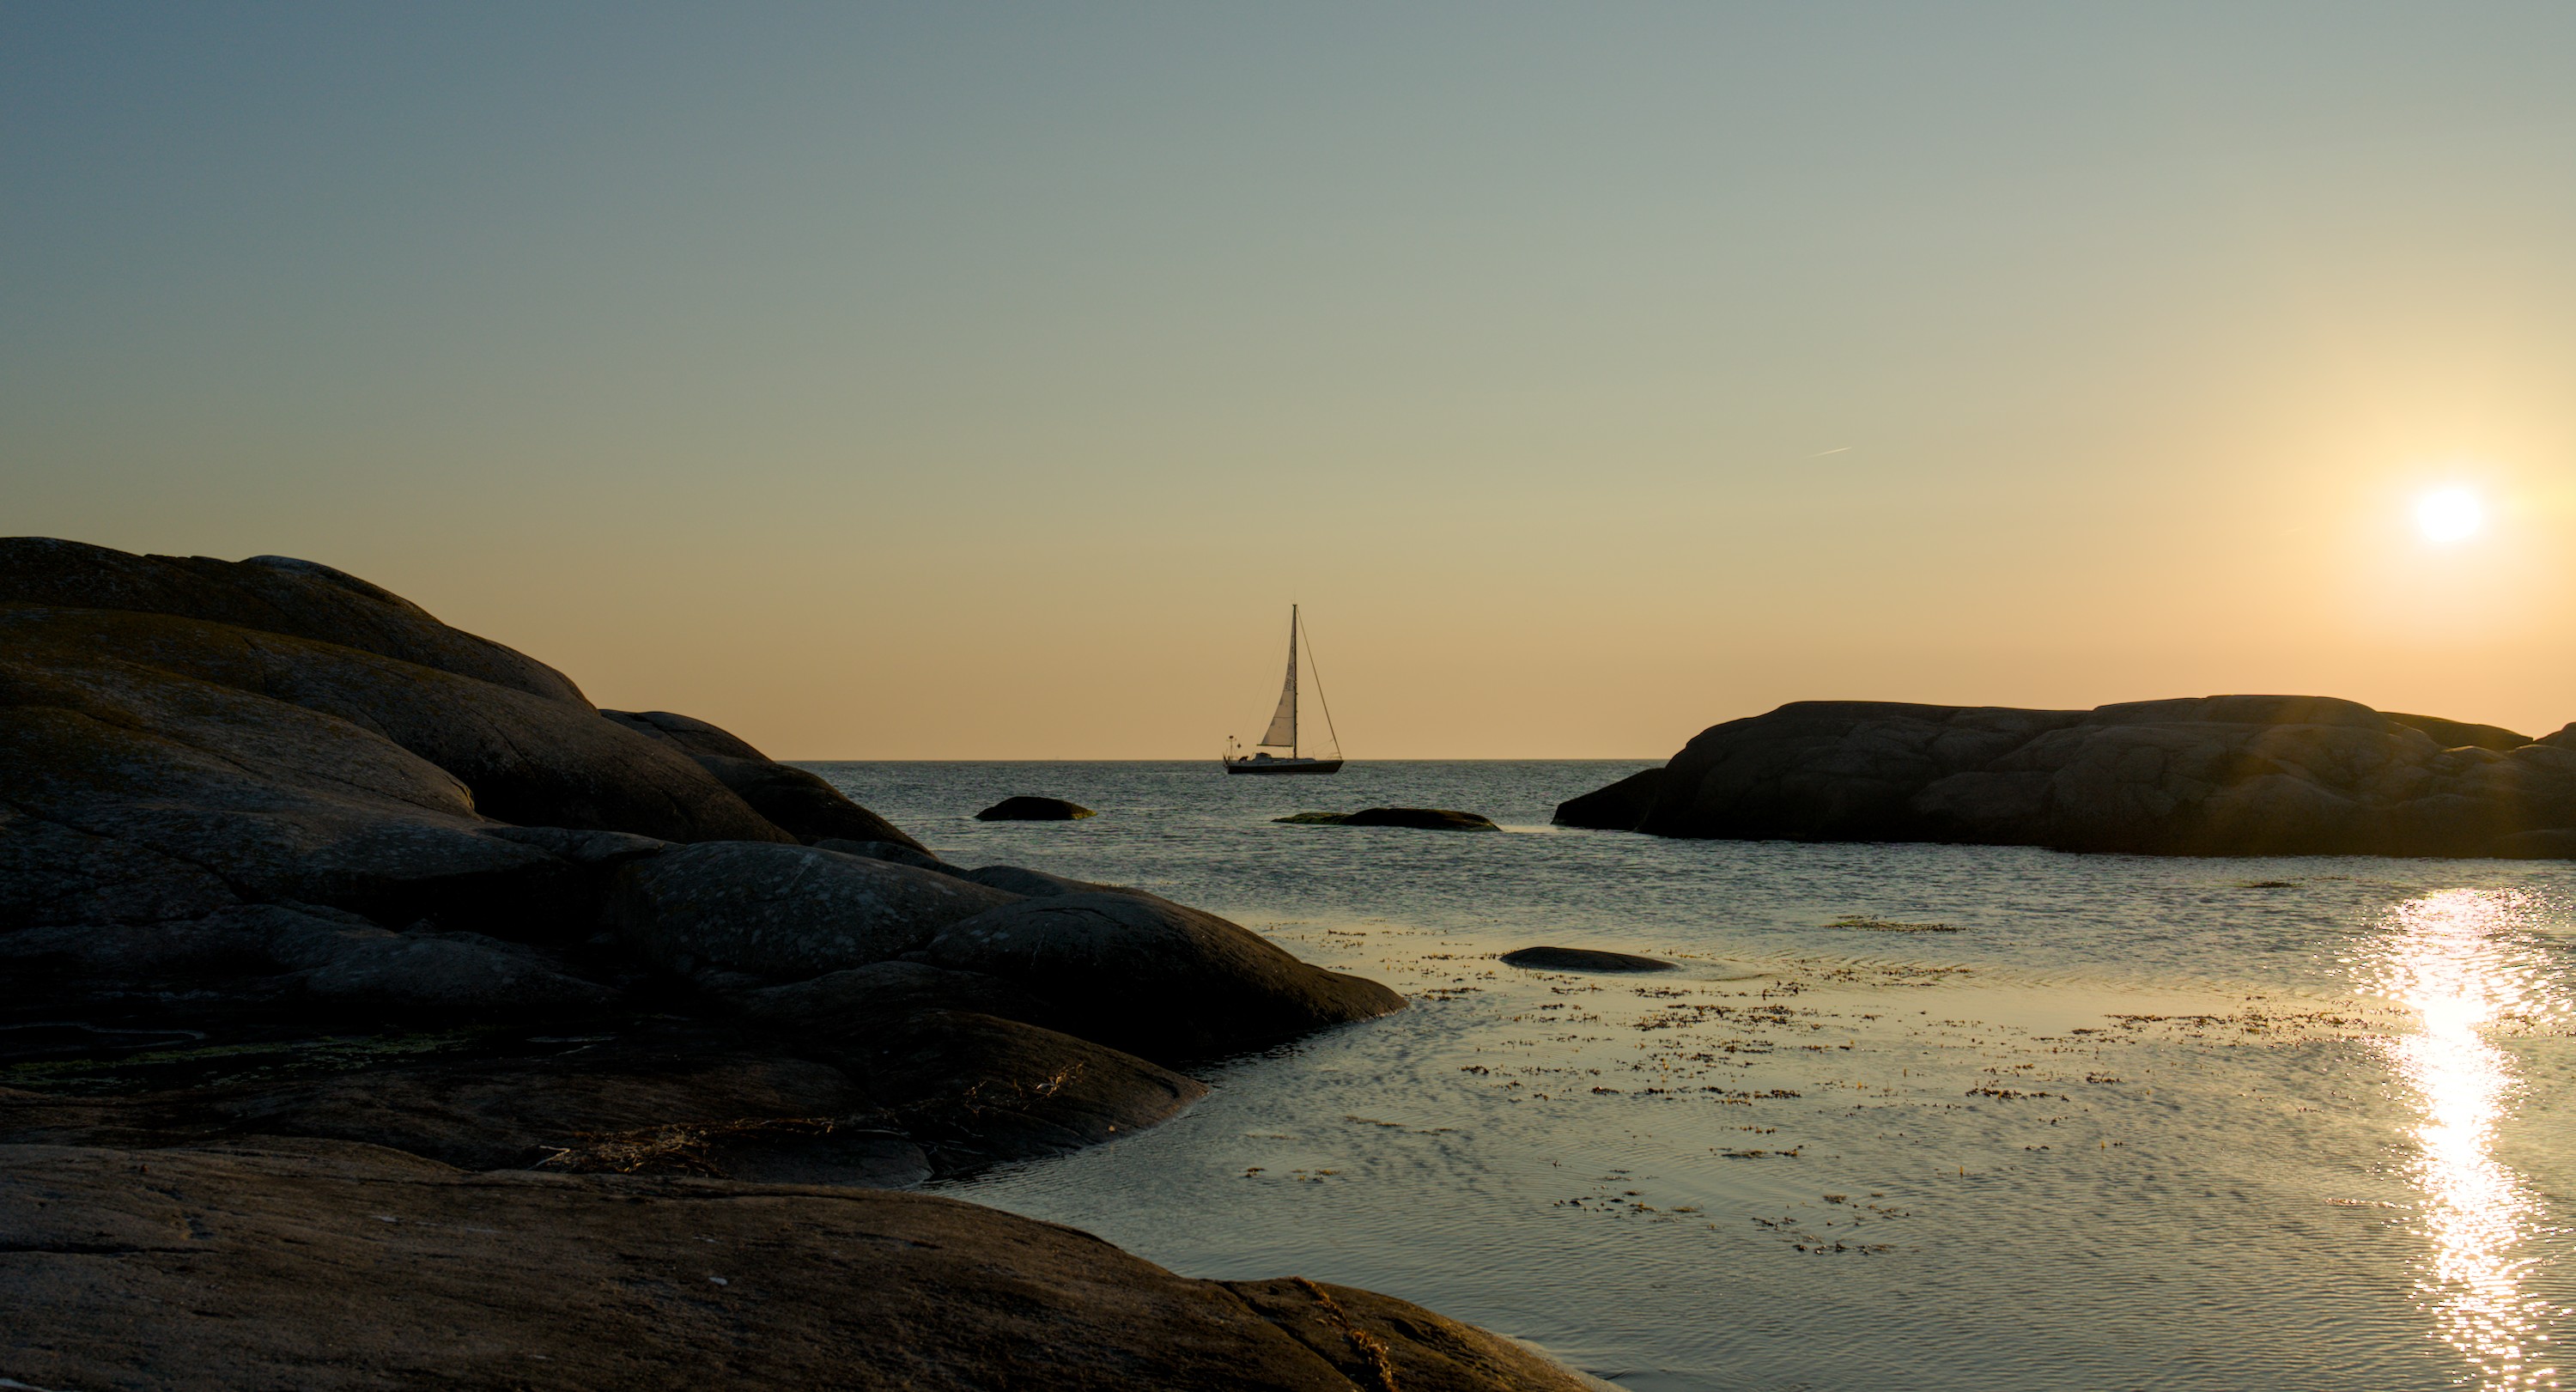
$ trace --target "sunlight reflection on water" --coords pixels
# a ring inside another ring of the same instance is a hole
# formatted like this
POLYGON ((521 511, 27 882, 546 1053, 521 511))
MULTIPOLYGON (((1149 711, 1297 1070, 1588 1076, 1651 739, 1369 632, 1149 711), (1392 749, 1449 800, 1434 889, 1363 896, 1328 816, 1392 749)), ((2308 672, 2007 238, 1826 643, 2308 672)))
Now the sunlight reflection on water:
POLYGON ((2567 1313, 2525 1289, 2525 1278, 2538 1260, 2531 1251, 2542 1209, 2525 1178, 2493 1155, 2499 1123, 2507 1119, 2525 1087, 2514 1058, 2490 1038, 2497 1028, 2567 1015, 2570 1003, 2550 992, 2542 965, 2518 936, 2529 907, 2512 891, 2460 889, 2425 896, 2397 906, 2373 967, 2375 989, 2412 1007, 2421 1027, 2386 1046, 2423 1117, 2412 1133, 2420 1149, 2409 1174, 2422 1197, 2421 1226, 2429 1246, 2417 1285, 2442 1339, 2467 1357, 2488 1389, 2560 1388, 2558 1370, 2548 1364, 2550 1328, 2567 1313))
POLYGON ((1168 1126, 1066 1157, 981 1175, 944 1191, 1093 1231, 1190 1276, 1266 1278, 1290 1272, 1376 1289, 1533 1340, 1637 1392, 2146 1389, 2156 1392, 2545 1389, 2576 1283, 2576 864, 2306 858, 2204 861, 2058 855, 2026 848, 1697 842, 1583 831, 1478 836, 1279 825, 1270 819, 1313 807, 1455 806, 1515 828, 1543 826, 1555 801, 1634 772, 1638 764, 1359 764, 1329 781, 1228 779, 1203 764, 823 765, 817 771, 961 864, 1013 863, 1142 887, 1231 916, 1305 958, 1413 993, 1413 1010, 1210 1070, 1211 1096, 1168 1126), (1583 982, 1503 968, 1494 953, 1541 942, 1648 953, 1693 964, 1675 978, 1583 982), (1076 823, 977 822, 976 809, 1020 792, 1069 797, 1101 813, 1076 823), (1858 932, 1854 921, 1944 924, 1947 933, 1858 932))

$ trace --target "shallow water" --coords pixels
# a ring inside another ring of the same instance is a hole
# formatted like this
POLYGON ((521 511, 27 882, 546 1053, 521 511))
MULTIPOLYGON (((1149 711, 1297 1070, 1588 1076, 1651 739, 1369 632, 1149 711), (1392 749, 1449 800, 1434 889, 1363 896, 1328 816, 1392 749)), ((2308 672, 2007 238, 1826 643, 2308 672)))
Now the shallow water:
POLYGON ((1224 778, 1212 764, 809 764, 946 855, 1132 884, 1230 915, 1315 962, 1384 979, 1414 1000, 1404 1013, 1204 1071, 1216 1091, 1183 1119, 1116 1144, 947 1187, 960 1196, 1085 1228, 1187 1274, 1229 1277, 1293 1273, 1379 1289, 1539 1343, 1629 1388, 2558 1388, 2556 1343, 2576 1321, 2576 866, 2379 859, 2171 860, 1984 848, 1689 842, 1546 827, 1552 804, 1643 766, 1640 762, 1359 763, 1334 778, 1224 778), (1270 824, 1286 812, 1393 804, 1466 808, 1506 824, 1504 835, 1270 824), (1652 952, 1684 969, 1643 978, 1518 971, 1493 956, 1538 942, 1652 952), (1102 814, 1073 824, 975 823, 972 811, 1013 792, 1072 797, 1102 814))

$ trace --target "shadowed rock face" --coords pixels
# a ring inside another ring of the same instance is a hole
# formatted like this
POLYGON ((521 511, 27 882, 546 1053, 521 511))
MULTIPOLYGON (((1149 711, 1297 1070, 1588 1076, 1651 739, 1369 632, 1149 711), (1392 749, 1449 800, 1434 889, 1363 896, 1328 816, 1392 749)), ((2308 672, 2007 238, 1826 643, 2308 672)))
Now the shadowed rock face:
MULTIPOLYGON (((16 666, 38 666, 55 677, 78 681, 130 710, 177 681, 212 686, 331 717, 435 766, 465 788, 468 811, 490 821, 631 832, 667 840, 780 840, 782 834, 690 758, 665 743, 630 732, 580 706, 330 643, 163 615, 0 605, 0 648, 16 666)), ((237 703, 222 716, 236 753, 256 759, 260 706, 237 703)))
POLYGON ((2476 856, 2576 856, 2576 736, 2565 730, 2537 742, 2495 727, 2379 712, 2353 702, 2313 697, 2231 696, 2119 704, 2081 712, 1850 702, 1806 702, 1707 729, 1668 764, 1559 806, 1560 824, 1706 838, 2023 844, 2070 850, 2194 855, 2337 854, 2476 856))
POLYGON ((283 557, 258 557, 236 563, 201 557, 137 556, 66 539, 0 537, 0 601, 70 609, 109 610, 180 616, 336 644, 590 709, 578 688, 559 672, 509 648, 446 626, 406 599, 325 565, 283 557))
MULTIPOLYGON (((21 1027, 77 1038, 200 1036, 216 1058, 232 1040, 267 1044, 316 1030, 517 1026, 626 1042, 635 1019, 669 1011, 753 1024, 777 1048, 850 1055, 869 1031, 949 1070, 910 1074, 906 1106, 936 1094, 973 1095, 984 1061, 1057 1053, 1145 1099, 1126 1119, 1168 1114, 1175 1085, 1142 1058, 1110 1066, 1101 1042, 1054 1030, 1111 1013, 987 974, 904 963, 934 985, 843 982, 756 1010, 744 994, 918 955, 945 926, 1042 896, 1097 894, 1102 888, 1013 867, 953 868, 807 772, 778 766, 718 727, 669 712, 599 714, 544 665, 445 626, 400 598, 323 566, 138 557, 72 543, 20 538, 0 549, 0 931, 0 1067, 16 1056, 21 1027), (922 1021, 942 1011, 959 1037, 1012 1038, 1010 1050, 922 1050, 922 1021), (850 831, 851 856, 791 844, 799 833, 850 831), (727 785, 798 814, 784 830, 727 785)), ((1213 1030, 1176 996, 1169 1031, 1129 1025, 1126 1035, 1230 1046, 1374 1012, 1316 1005, 1349 990, 1229 923, 1196 917, 1194 954, 1156 980, 1249 1007, 1241 1028, 1213 1030)), ((475 1064, 498 1078, 546 1071, 541 1048, 475 1064)), ((153 1080, 116 1081, 111 1092, 148 1094, 153 1080)), ((305 1068, 291 1058, 265 1072, 289 1080, 305 1068)))
POLYGON ((1298 1280, 1225 1283, 1184 1279, 1081 1232, 922 1194, 615 1175, 475 1174, 377 1147, 274 1141, 227 1151, 0 1146, 0 1230, 10 1234, 0 1372, 32 1387, 292 1387, 314 1392, 399 1386, 563 1392, 728 1387, 1220 1392, 1578 1392, 1589 1383, 1504 1340, 1387 1296, 1298 1280))
POLYGON ((298 562, 172 560, 28 539, 0 544, 0 1235, 0 1374, 36 1385, 437 1386, 1352 1386, 1318 1327, 1374 1318, 1424 1332, 1420 1387, 1536 1387, 1488 1336, 1352 1291, 1340 1305, 1273 1290, 1255 1304, 1065 1233, 959 1205, 943 1220, 963 1257, 868 1263, 844 1249, 933 1253, 943 1246, 831 1227, 848 1193, 778 1196, 715 1179, 895 1186, 1093 1144, 1171 1118, 1205 1089, 1161 1063, 1230 1051, 1402 1007, 1384 987, 1310 967, 1236 925, 1156 898, 1013 867, 955 868, 811 775, 687 716, 595 712, 559 674, 346 575, 298 562), (761 1208, 741 1229, 746 1283, 803 1263, 763 1332, 700 1308, 697 1284, 602 1303, 594 1292, 708 1254, 668 1229, 761 1208), (451 1233, 421 1246, 324 1250, 298 1234, 350 1229, 341 1205, 420 1195, 449 1186, 410 1219, 451 1233), (619 1189, 610 1174, 706 1177, 697 1190, 619 1189), (182 1153, 217 1143, 267 1147, 265 1159, 182 1153), (1187 1351, 1203 1315, 1214 1352, 1187 1351), (151 1225, 193 1203, 172 1237, 151 1225), (353 1312, 353 1285, 385 1310, 353 1312))
POLYGON ((1403 998, 1379 983, 1314 967, 1227 920, 1139 892, 1066 893, 1017 902, 943 927, 920 955, 932 965, 998 977, 1019 985, 1049 1002, 1076 1033, 1166 1062, 1212 1057, 1270 1044, 1329 1026, 1383 1015, 1403 1007, 1403 998))
POLYGON ((627 938, 648 961, 682 975, 709 968, 779 980, 799 980, 888 960, 923 947, 943 926, 1018 901, 1018 896, 932 870, 810 847, 715 843, 672 850, 622 870, 611 914, 627 938))
POLYGON ((879 816, 849 800, 818 775, 769 760, 749 744, 709 723, 669 712, 602 711, 610 721, 681 750, 771 822, 809 845, 832 839, 893 844, 926 854, 926 848, 879 816))

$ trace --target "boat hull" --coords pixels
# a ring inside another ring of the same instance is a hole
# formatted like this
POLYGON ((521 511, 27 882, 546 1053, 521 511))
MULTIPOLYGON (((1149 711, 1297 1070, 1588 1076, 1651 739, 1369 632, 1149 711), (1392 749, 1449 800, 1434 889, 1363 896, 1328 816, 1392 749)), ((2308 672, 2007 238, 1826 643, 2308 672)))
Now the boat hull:
POLYGON ((1294 758, 1265 760, 1224 760, 1226 774, 1237 775, 1333 774, 1342 769, 1344 760, 1339 759, 1319 759, 1294 758))

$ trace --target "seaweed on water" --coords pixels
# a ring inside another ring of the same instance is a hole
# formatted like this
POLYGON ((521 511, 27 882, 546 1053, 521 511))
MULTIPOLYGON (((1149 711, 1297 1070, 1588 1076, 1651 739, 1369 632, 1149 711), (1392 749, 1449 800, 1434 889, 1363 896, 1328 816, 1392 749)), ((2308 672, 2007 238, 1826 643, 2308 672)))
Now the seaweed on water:
POLYGON ((1903 933, 1956 933, 1964 930, 1954 925, 1937 922, 1910 922, 1884 919, 1865 915, 1846 915, 1830 921, 1825 927, 1852 930, 1903 933))

